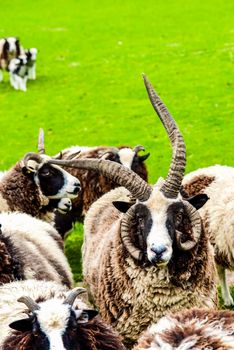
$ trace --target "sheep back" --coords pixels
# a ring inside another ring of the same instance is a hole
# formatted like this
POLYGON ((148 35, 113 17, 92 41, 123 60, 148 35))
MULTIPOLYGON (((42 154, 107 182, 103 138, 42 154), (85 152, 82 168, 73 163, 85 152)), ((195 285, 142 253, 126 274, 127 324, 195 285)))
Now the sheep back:
POLYGON ((0 277, 0 283, 8 282, 7 278, 11 280, 18 279, 26 279, 30 278, 52 280, 71 286, 72 282, 72 276, 70 268, 62 249, 62 244, 60 236, 54 228, 49 224, 23 213, 1 213, 0 216, 1 229, 2 233, 0 236, 1 248, 0 252, 3 257, 3 272, 0 277))

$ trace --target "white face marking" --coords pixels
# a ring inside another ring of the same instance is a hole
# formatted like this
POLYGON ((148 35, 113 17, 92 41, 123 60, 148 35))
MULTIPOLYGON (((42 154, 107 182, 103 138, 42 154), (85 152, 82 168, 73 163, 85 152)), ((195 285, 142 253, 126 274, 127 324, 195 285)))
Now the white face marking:
POLYGON ((61 300, 57 299, 50 299, 40 304, 40 310, 36 311, 37 319, 40 325, 41 330, 47 337, 50 343, 50 350, 63 350, 65 349, 63 344, 62 337, 67 327, 68 322, 70 315, 70 308, 68 304, 63 304, 61 300))
POLYGON ((12 37, 8 37, 10 38, 7 38, 7 40, 9 44, 9 52, 11 53, 16 51, 16 38, 12 37))
POLYGON ((171 258, 172 254, 172 241, 166 226, 167 214, 167 210, 169 206, 173 203, 179 201, 176 199, 172 199, 166 198, 156 185, 149 199, 144 203, 150 211, 152 220, 152 226, 148 235, 147 240, 147 256, 150 262, 155 262, 158 256, 158 266, 167 264, 171 258))
POLYGON ((118 153, 120 160, 121 164, 122 164, 126 167, 130 169, 131 169, 132 164, 135 154, 136 153, 131 150, 133 149, 127 148, 122 148, 124 149, 120 149, 118 153))

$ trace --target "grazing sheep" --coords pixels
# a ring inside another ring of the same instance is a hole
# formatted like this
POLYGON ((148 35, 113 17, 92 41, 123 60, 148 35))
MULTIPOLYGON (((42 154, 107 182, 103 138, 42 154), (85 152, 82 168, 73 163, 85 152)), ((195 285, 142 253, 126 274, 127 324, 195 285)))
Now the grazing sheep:
MULTIPOLYGON (((55 225, 59 233, 63 236, 72 229, 73 224, 77 221, 83 222, 84 217, 93 202, 94 202, 104 194, 117 186, 114 182, 108 181, 106 177, 92 170, 74 169, 67 170, 74 176, 81 181, 81 191, 76 199, 74 199, 71 211, 64 215, 56 213, 55 218, 55 225)), ((133 148, 123 146, 118 148, 106 147, 87 147, 73 146, 73 147, 65 149, 55 156, 63 160, 71 159, 104 158, 122 164, 131 169, 139 175, 146 181, 148 177, 147 170, 144 161, 148 158, 149 154, 139 155, 139 151, 143 151, 145 149, 141 146, 137 146, 133 148)))
MULTIPOLYGON (((63 198, 75 198, 80 190, 80 182, 74 177, 61 168, 61 167, 49 164, 50 157, 46 155, 41 155, 34 153, 27 153, 24 158, 3 175, 0 179, 0 212, 7 211, 15 211, 24 212, 33 216, 49 221, 53 221, 53 213, 52 202, 49 203, 50 200, 59 200, 63 198)), ((57 202, 55 201, 55 205, 57 208, 57 202)))
POLYGON ((23 213, 0 213, 1 230, 0 235, 0 284, 9 282, 13 280, 26 279, 33 278, 43 280, 51 280, 65 284, 70 287, 72 284, 72 276, 70 268, 66 258, 63 252, 63 243, 61 237, 53 227, 49 224, 23 213))
POLYGON ((158 323, 153 325, 139 338, 138 343, 133 349, 134 350, 199 350, 234 350, 234 311, 219 311, 203 309, 193 309, 183 311, 174 315, 173 314, 162 318, 158 323))
POLYGON ((70 291, 57 283, 51 282, 28 280, 6 284, 0 288, 0 325, 0 348, 3 350, 32 350, 36 349, 45 350, 51 349, 62 350, 125 350, 118 335, 97 316, 97 311, 88 308, 77 296, 86 290, 79 288, 70 291), (25 313, 28 315, 26 318, 25 313))
POLYGON ((234 186, 234 168, 226 166, 217 165, 196 170, 186 175, 183 181, 183 190, 185 195, 193 196, 204 192, 210 199, 200 211, 201 216, 209 233, 211 242, 214 246, 215 254, 215 258, 218 270, 221 286, 223 300, 225 305, 234 305, 234 303, 227 284, 226 275, 226 269, 234 271, 234 186))
POLYGON ((94 170, 98 171, 112 181, 123 187, 117 188, 106 194, 93 204, 87 214, 84 225, 83 268, 84 277, 96 304, 99 308, 101 317, 116 328, 124 338, 125 342, 128 346, 137 341, 139 334, 151 324, 169 312, 175 312, 185 308, 200 307, 215 308, 217 304, 216 273, 213 252, 198 210, 209 198, 204 194, 184 200, 179 192, 183 177, 186 160, 185 153, 185 145, 181 134, 173 119, 162 102, 156 94, 148 80, 144 77, 145 84, 151 101, 161 120, 169 136, 172 145, 173 153, 171 165, 166 180, 160 178, 155 185, 149 185, 134 172, 119 164, 101 159, 97 160, 90 159, 71 161, 52 161, 56 164, 94 170))
POLYGON ((23 48, 20 46, 19 39, 14 37, 7 37, 9 38, 4 38, 0 39, 0 83, 3 79, 3 75, 2 70, 7 70, 11 59, 17 58, 20 54, 23 54, 23 48))

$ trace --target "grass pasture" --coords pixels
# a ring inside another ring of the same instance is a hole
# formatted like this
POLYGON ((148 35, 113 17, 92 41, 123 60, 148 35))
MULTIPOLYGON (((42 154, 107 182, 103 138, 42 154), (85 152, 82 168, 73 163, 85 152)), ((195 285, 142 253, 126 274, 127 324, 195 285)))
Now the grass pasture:
MULTIPOLYGON (((88 145, 99 145, 142 144, 151 155, 147 162, 151 181, 156 181, 157 177, 166 175, 170 163, 171 151, 168 139, 148 100, 141 77, 142 72, 146 73, 179 125, 187 144, 187 172, 197 168, 219 163, 234 166, 233 153, 234 140, 233 136, 234 124, 233 112, 234 108, 234 2, 230 0, 189 1, 185 0, 149 0, 145 2, 138 0, 121 1, 67 0, 51 1, 47 0, 23 1, 12 0, 1 5, 0 20, 0 37, 11 36, 19 36, 24 47, 35 47, 39 48, 36 82, 28 82, 28 89, 26 93, 15 91, 10 86, 5 73, 5 81, 0 84, 0 118, 1 122, 0 145, 0 168, 3 170, 8 168, 27 152, 36 150, 37 135, 39 127, 44 127, 45 133, 47 154, 53 154, 73 144, 88 145)), ((80 246, 82 239, 82 227, 78 225, 76 230, 67 240, 66 250, 72 265, 77 280, 81 279, 80 256, 80 246)))

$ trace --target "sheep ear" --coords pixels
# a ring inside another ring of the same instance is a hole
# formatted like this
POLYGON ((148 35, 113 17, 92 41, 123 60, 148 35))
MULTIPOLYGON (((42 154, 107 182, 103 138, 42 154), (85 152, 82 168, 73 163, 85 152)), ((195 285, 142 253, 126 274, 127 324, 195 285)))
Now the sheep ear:
POLYGON ((129 210, 128 209, 132 206, 132 203, 130 203, 122 201, 113 201, 112 203, 116 209, 118 209, 120 212, 125 213, 129 210))
POLYGON ((32 322, 33 318, 32 317, 28 317, 30 318, 27 318, 15 321, 9 324, 9 327, 15 330, 23 332, 30 331, 32 330, 32 322))
POLYGON ((144 155, 138 157, 140 162, 142 162, 146 160, 150 155, 150 153, 148 153, 144 155))
POLYGON ((88 309, 86 310, 82 310, 82 311, 80 314, 78 311, 77 316, 77 323, 86 323, 91 320, 96 316, 98 315, 98 311, 96 310, 88 309))
POLYGON ((209 197, 205 194, 199 194, 197 195, 196 195, 187 199, 186 200, 198 210, 199 209, 209 200, 209 197))

